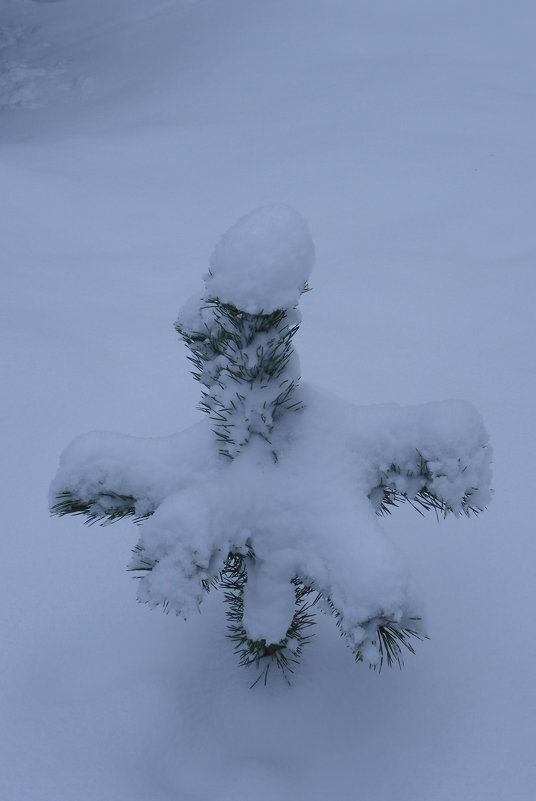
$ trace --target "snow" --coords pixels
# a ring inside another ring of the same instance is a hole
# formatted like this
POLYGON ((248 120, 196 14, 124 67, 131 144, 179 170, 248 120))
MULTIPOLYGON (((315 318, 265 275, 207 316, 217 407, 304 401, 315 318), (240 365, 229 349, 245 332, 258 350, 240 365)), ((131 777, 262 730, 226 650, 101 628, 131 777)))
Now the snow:
POLYGON ((282 205, 271 205, 254 210, 236 222, 223 236, 215 248, 210 261, 211 270, 206 278, 206 297, 218 297, 223 303, 230 303, 251 314, 263 312, 267 314, 278 309, 290 309, 296 306, 309 278, 314 262, 314 248, 307 224, 300 214, 290 207, 282 205))
MULTIPOLYGON (((21 31, 1 60, 47 70, 50 80, 28 86, 37 108, 3 102, 0 129, 2 428, 3 577, 0 586, 2 656, 0 663, 0 797, 19 801, 112 798, 116 801, 235 801, 276 798, 466 801, 530 801, 536 779, 533 751, 535 641, 529 630, 534 603, 534 541, 530 507, 535 446, 533 412, 536 377, 533 355, 536 239, 534 226, 535 146, 533 6, 525 2, 370 4, 322 0, 274 2, 206 0, 194 3, 105 0, 44 3, 0 3, 0 28, 21 31), (426 628, 431 636, 401 670, 376 673, 354 663, 331 620, 321 615, 291 688, 276 682, 249 690, 249 672, 239 670, 225 631, 220 594, 211 593, 187 622, 134 603, 136 581, 124 569, 139 533, 130 521, 86 529, 78 518, 48 519, 46 495, 61 449, 84 430, 104 430, 157 439, 196 424, 199 391, 171 324, 183 300, 195 293, 217 237, 250 208, 287 203, 307 219, 317 248, 313 290, 300 299, 304 321, 296 339, 303 377, 362 408, 393 401, 403 407, 452 398, 469 399, 483 415, 494 447, 493 502, 478 519, 421 517, 406 505, 379 523, 414 577, 416 596, 426 601, 426 628)), ((2 100, 25 89, 2 70, 2 100)))
POLYGON ((291 581, 295 573, 292 556, 285 551, 277 551, 266 560, 262 558, 248 564, 247 569, 248 580, 244 592, 244 627, 251 640, 264 640, 268 643, 278 643, 283 640, 292 621, 295 605, 295 593, 291 581))
POLYGON ((50 490, 51 507, 68 491, 101 517, 109 499, 118 496, 136 497, 136 515, 152 514, 142 526, 139 546, 143 562, 157 565, 138 580, 138 598, 154 606, 161 605, 186 618, 199 609, 204 597, 200 582, 209 583, 219 575, 228 552, 246 553, 251 547, 258 561, 250 567, 255 580, 244 596, 245 627, 252 637, 278 644, 291 624, 294 607, 291 580, 296 575, 333 603, 340 617, 339 625, 357 652, 371 652, 369 622, 373 619, 401 620, 421 615, 411 595, 406 564, 378 524, 374 509, 377 490, 385 484, 413 499, 424 486, 459 516, 467 496, 478 510, 490 504, 491 456, 487 434, 478 413, 468 403, 451 401, 401 408, 393 405, 359 408, 307 386, 302 393, 304 409, 288 412, 275 424, 269 443, 264 436, 251 439, 231 463, 221 456, 210 419, 168 439, 146 440, 97 433, 76 439, 62 456, 60 468, 50 490), (419 475, 422 458, 428 466, 428 478, 419 475))

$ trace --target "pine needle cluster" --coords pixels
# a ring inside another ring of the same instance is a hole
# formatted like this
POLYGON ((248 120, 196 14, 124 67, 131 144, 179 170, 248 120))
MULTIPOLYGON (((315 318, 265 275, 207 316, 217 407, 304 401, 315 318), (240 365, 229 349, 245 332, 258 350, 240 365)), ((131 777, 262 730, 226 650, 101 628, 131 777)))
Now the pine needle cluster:
MULTIPOLYGON (((270 435, 277 419, 284 411, 296 411, 303 407, 296 395, 298 381, 289 368, 293 353, 292 340, 299 328, 299 319, 291 323, 288 310, 279 309, 267 314, 262 313, 250 314, 216 298, 205 301, 200 311, 200 325, 196 330, 177 320, 175 327, 190 351, 189 359, 194 364, 193 377, 204 386, 200 407, 213 421, 213 429, 220 446, 220 453, 230 459, 235 458, 254 433, 271 445, 270 435)), ((273 450, 273 457, 277 461, 277 454, 273 450)))
MULTIPOLYGON (((441 476, 434 475, 426 458, 416 448, 415 453, 415 469, 403 471, 398 464, 391 464, 388 470, 381 472, 379 482, 369 495, 371 501, 375 502, 377 514, 382 515, 391 514, 393 508, 397 508, 402 503, 407 502, 421 515, 431 510, 435 511, 436 515, 446 517, 451 513, 457 514, 455 509, 443 498, 439 497, 431 488, 432 481, 441 476), (398 487, 401 476, 404 480, 404 484, 409 483, 413 485, 415 489, 411 493, 398 487)), ((472 502, 471 497, 479 489, 475 487, 465 493, 461 502, 461 512, 466 516, 477 515, 484 510, 472 502)), ((462 474, 466 469, 458 459, 459 469, 462 474)))
POLYGON ((90 525, 97 523, 101 525, 108 525, 126 517, 134 517, 134 522, 139 523, 151 515, 153 511, 143 514, 138 514, 136 510, 136 497, 105 490, 98 491, 94 497, 88 500, 83 500, 75 495, 72 491, 67 490, 56 494, 56 503, 52 505, 50 510, 53 515, 64 516, 69 514, 74 515, 82 515, 86 517, 85 524, 90 525))
POLYGON ((224 598, 227 605, 228 636, 235 645, 235 652, 239 657, 239 664, 246 667, 253 667, 260 671, 252 686, 263 680, 266 685, 271 665, 281 671, 287 682, 295 667, 300 661, 304 645, 312 638, 308 630, 315 623, 312 609, 318 599, 309 600, 313 588, 305 585, 297 576, 292 579, 295 595, 295 609, 291 623, 284 638, 278 643, 268 643, 264 640, 253 640, 249 638, 243 623, 244 605, 244 589, 247 582, 247 564, 255 560, 254 552, 250 548, 246 555, 235 552, 229 554, 224 567, 214 585, 224 590, 224 598))

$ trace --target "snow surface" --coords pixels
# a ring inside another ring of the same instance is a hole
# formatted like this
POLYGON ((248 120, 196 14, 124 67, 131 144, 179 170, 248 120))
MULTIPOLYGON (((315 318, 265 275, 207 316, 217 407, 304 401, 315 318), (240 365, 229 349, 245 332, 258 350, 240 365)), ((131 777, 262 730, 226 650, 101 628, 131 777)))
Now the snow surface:
POLYGON ((536 180, 534 8, 530 2, 382 2, 366 5, 340 0, 260 2, 256 0, 104 0, 46 3, 1 2, 0 159, 3 516, 4 573, 0 588, 2 652, 0 663, 0 797, 17 801, 172 801, 231 801, 297 798, 436 801, 533 801, 536 646, 529 616, 534 604, 534 536, 529 504, 533 482, 535 366, 533 357, 536 238, 533 209, 536 180), (137 534, 130 522, 86 529, 73 518, 48 520, 45 497, 61 448, 83 430, 100 429, 156 438, 196 423, 198 391, 171 325, 183 300, 195 291, 214 242, 245 210, 274 203, 291 204, 307 218, 318 249, 313 291, 301 299, 304 321, 297 343, 304 377, 362 405, 468 398, 482 412, 494 446, 494 501, 480 518, 439 521, 403 507, 382 524, 411 567, 432 636, 402 670, 375 674, 353 663, 330 620, 321 618, 292 688, 275 683, 251 690, 226 641, 220 599, 211 595, 187 623, 134 604, 132 578, 124 569, 137 534), (22 63, 27 76, 5 66, 22 63))

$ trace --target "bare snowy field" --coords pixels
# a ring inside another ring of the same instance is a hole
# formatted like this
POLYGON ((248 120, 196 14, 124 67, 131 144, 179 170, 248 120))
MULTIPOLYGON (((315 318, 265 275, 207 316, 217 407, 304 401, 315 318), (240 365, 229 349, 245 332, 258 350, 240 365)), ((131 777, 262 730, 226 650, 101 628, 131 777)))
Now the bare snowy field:
POLYGON ((0 167, 3 521, 5 571, 0 588, 0 798, 12 801, 355 801, 532 801, 534 794, 535 647, 533 629, 535 547, 529 505, 533 485, 536 263, 536 56, 533 45, 536 11, 530 2, 300 0, 56 0, 0 0, 0 167), (306 217, 318 252, 312 290, 301 301, 303 324, 297 340, 304 378, 358 404, 414 404, 459 397, 475 404, 487 424, 494 450, 494 501, 480 518, 439 521, 403 507, 381 524, 409 563, 419 595, 426 600, 429 640, 401 671, 375 673, 355 664, 330 619, 321 618, 291 688, 278 681, 252 689, 225 636, 221 598, 211 593, 201 615, 186 622, 136 604, 133 580, 124 569, 138 535, 130 522, 86 529, 76 518, 49 519, 46 496, 63 447, 83 431, 102 429, 149 437, 178 431, 198 420, 198 388, 172 326, 180 306, 198 288, 213 247, 225 229, 249 209, 268 203, 289 203, 306 217))

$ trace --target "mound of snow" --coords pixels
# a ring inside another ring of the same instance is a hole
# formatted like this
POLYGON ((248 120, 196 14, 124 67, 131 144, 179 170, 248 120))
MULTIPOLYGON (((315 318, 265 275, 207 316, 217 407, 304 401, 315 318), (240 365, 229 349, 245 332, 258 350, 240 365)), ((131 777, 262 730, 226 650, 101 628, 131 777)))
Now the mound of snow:
POLYGON ((239 220, 223 236, 213 252, 210 263, 210 272, 205 276, 207 296, 216 297, 249 313, 269 313, 277 309, 295 307, 311 273, 315 257, 314 245, 306 222, 297 211, 286 205, 271 205, 256 209, 239 220))

